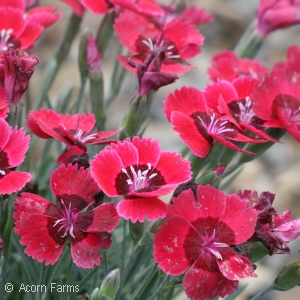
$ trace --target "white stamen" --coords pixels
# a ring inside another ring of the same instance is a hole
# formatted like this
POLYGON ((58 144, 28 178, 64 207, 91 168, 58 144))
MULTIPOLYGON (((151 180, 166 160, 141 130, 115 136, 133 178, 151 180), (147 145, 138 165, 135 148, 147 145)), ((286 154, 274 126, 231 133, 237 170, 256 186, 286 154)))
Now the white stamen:
POLYGON ((130 187, 131 185, 131 191, 136 191, 144 188, 148 186, 149 185, 149 181, 157 175, 157 173, 154 173, 147 177, 148 174, 152 167, 150 163, 148 163, 148 169, 142 171, 138 169, 137 173, 132 165, 131 167, 130 165, 130 170, 132 175, 130 176, 125 168, 122 168, 122 172, 126 174, 128 178, 127 181, 127 183, 130 187))
POLYGON ((8 43, 8 41, 11 37, 11 35, 13 31, 13 29, 2 29, 0 32, 0 51, 7 51, 9 47, 13 47, 13 45, 12 43, 8 43))
POLYGON ((0 174, 3 176, 6 175, 5 171, 4 170, 0 170, 0 174))
POLYGON ((239 116, 240 121, 246 123, 250 123, 254 115, 255 117, 255 114, 252 108, 252 102, 250 98, 248 97, 246 97, 244 106, 241 101, 237 103, 240 111, 239 116))
POLYGON ((234 131, 234 129, 232 128, 225 128, 225 126, 228 122, 228 120, 224 121, 220 124, 216 124, 220 121, 215 117, 215 114, 214 114, 209 118, 211 119, 209 124, 206 124, 200 116, 198 116, 198 118, 203 126, 205 127, 208 133, 215 134, 220 134, 226 132, 234 131))

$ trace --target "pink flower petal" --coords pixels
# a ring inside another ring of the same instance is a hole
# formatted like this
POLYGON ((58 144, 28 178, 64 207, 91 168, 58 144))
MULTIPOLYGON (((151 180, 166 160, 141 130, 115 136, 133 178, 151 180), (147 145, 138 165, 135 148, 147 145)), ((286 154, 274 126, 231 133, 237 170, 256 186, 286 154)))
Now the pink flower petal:
POLYGON ((92 178, 88 170, 89 169, 80 168, 78 171, 78 166, 70 164, 67 167, 63 164, 57 168, 53 171, 50 177, 50 186, 53 193, 56 197, 58 202, 68 208, 71 204, 71 208, 78 212, 84 208, 95 202, 94 197, 100 190, 96 183, 92 178))
POLYGON ((113 230, 117 226, 119 221, 119 217, 115 207, 115 203, 109 202, 98 206, 93 210, 81 213, 76 224, 82 231, 87 232, 109 232, 113 230))
POLYGON ((78 229, 78 232, 74 232, 76 239, 72 239, 71 244, 71 253, 73 261, 77 266, 85 269, 88 268, 94 268, 94 264, 95 265, 99 266, 101 261, 103 260, 101 256, 98 251, 98 248, 109 248, 112 242, 110 239, 110 235, 106 233, 100 234, 102 233, 82 233, 80 234, 78 229))
POLYGON ((172 112, 177 111, 189 116, 198 111, 202 112, 206 112, 207 107, 206 104, 206 100, 204 94, 199 90, 195 88, 191 87, 187 88, 188 87, 183 87, 179 90, 175 90, 174 94, 168 94, 167 98, 164 102, 165 107, 164 112, 170 122, 172 112))
POLYGON ((224 213, 221 217, 222 221, 227 224, 234 233, 234 241, 227 240, 226 243, 231 244, 239 244, 244 242, 250 238, 253 235, 257 219, 257 214, 256 210, 249 207, 247 209, 247 201, 241 199, 237 195, 234 194, 226 196, 226 207, 224 213), (244 221, 247 220, 247 222, 244 221))
POLYGON ((202 135, 199 131, 193 119, 186 115, 178 111, 173 111, 171 117, 171 122, 173 126, 174 131, 178 132, 180 137, 187 146, 189 147, 193 154, 199 157, 205 157, 209 152, 212 146, 213 140, 209 140, 202 135))
POLYGON ((134 223, 138 221, 143 223, 146 217, 149 221, 154 221, 159 219, 165 217, 167 209, 167 204, 157 198, 153 197, 146 198, 148 197, 138 198, 130 198, 130 197, 122 200, 117 206, 118 214, 126 219, 130 219, 134 223))
POLYGON ((219 267, 220 270, 225 277, 231 280, 238 280, 242 278, 251 277, 257 277, 253 270, 252 262, 246 257, 238 255, 233 250, 228 247, 226 248, 220 249, 220 253, 222 257, 222 260, 218 259, 217 258, 217 263, 219 267))
POLYGON ((31 173, 26 172, 10 171, 10 172, 2 177, 0 174, 0 194, 10 194, 16 192, 20 190, 29 182, 32 177, 31 173))
POLYGON ((195 300, 204 300, 213 298, 217 296, 223 297, 226 295, 231 293, 238 288, 238 281, 233 281, 228 279, 220 272, 218 267, 216 263, 212 258, 210 254, 204 252, 198 259, 193 266, 189 269, 184 278, 182 285, 188 297, 192 298, 195 300))
MULTIPOLYGON (((173 276, 177 276, 183 273, 188 269, 190 265, 184 245, 186 240, 186 236, 192 232, 196 237, 198 234, 188 221, 183 218, 179 216, 174 216, 163 222, 163 224, 158 229, 153 241, 154 245, 154 260, 158 263, 158 267, 164 271, 164 272, 173 276)), ((194 245, 189 248, 189 252, 194 252, 198 257, 200 249, 196 242, 194 245)), ((200 242, 200 236, 199 239, 200 242)))
MULTIPOLYGON (((118 196, 118 191, 116 185, 116 179, 118 175, 123 167, 123 164, 118 154, 114 151, 110 150, 110 148, 105 148, 104 150, 97 154, 91 162, 91 174, 94 179, 104 193, 111 197, 118 196)), ((128 190, 128 185, 126 187, 128 190)))

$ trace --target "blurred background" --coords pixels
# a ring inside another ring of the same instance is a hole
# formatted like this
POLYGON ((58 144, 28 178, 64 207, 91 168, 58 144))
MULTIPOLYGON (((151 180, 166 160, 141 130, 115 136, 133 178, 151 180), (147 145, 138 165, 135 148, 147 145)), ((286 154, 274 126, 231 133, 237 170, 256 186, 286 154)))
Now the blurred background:
MULTIPOLYGON (((200 26, 200 31, 205 37, 205 44, 201 47, 202 53, 190 61, 196 66, 188 74, 182 75, 176 83, 162 88, 156 93, 152 106, 150 122, 144 136, 159 140, 163 150, 181 151, 184 145, 177 134, 173 132, 172 127, 167 121, 163 112, 163 103, 168 93, 183 86, 193 86, 203 90, 209 81, 206 71, 212 56, 222 50, 233 49, 244 31, 254 18, 258 0, 194 0, 189 3, 205 9, 214 17, 215 22, 200 26)), ((278 212, 290 209, 292 210, 293 219, 300 218, 300 145, 287 134, 281 140, 283 144, 274 145, 264 154, 260 158, 245 165, 241 173, 225 192, 231 193, 246 189, 257 190, 259 194, 264 191, 269 191, 276 194, 274 205, 278 212)), ((60 43, 68 20, 71 13, 71 8, 59 1, 40 0, 39 4, 44 6, 51 5, 57 6, 59 11, 63 11, 64 17, 54 25, 47 29, 37 43, 34 52, 38 54, 41 62, 38 66, 31 80, 31 92, 33 97, 42 83, 45 65, 53 53, 56 45, 60 43)), ((246 289, 238 299, 243 300, 248 299, 259 291, 272 283, 276 275, 285 264, 300 258, 300 238, 299 240, 289 244, 292 251, 292 255, 280 255, 265 258, 259 263, 256 272, 259 278, 241 281, 248 284, 246 289)), ((276 62, 286 60, 286 52, 289 45, 294 44, 300 46, 300 25, 271 33, 266 39, 255 58, 270 68, 276 62)), ((50 100, 54 107, 58 93, 70 86, 74 87, 71 101, 75 101, 80 84, 80 78, 77 61, 79 42, 79 34, 71 49, 70 56, 61 69, 49 93, 50 100)), ((137 86, 137 81, 133 74, 128 74, 120 92, 108 110, 106 129, 110 131, 119 127, 137 86)), ((103 73, 106 91, 108 90, 112 71, 111 67, 117 53, 117 38, 115 37, 109 44, 107 54, 103 59, 103 73)), ((95 34, 101 20, 101 16, 86 12, 81 28, 81 32, 88 27, 95 34)), ((271 292, 261 299, 269 299, 280 300, 289 297, 293 299, 300 299, 300 288, 295 288, 287 292, 271 292)), ((188 299, 183 294, 175 300, 188 299)), ((86 101, 88 101, 88 89, 86 89, 86 101)))

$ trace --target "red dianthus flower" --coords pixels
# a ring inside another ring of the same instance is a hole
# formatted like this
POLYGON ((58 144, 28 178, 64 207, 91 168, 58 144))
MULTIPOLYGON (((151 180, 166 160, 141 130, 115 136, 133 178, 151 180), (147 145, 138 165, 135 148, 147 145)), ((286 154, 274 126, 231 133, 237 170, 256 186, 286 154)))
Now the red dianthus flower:
POLYGON ((26 123, 30 130, 39 137, 46 139, 54 138, 66 144, 66 150, 58 157, 57 162, 68 164, 70 161, 71 156, 75 154, 86 153, 87 151, 86 144, 104 144, 111 143, 113 140, 102 140, 105 138, 114 135, 118 130, 107 132, 102 131, 90 133, 90 132, 94 127, 96 123, 95 117, 92 113, 84 114, 64 115, 56 113, 54 110, 41 108, 39 111, 31 111, 28 115, 28 119, 26 123))
POLYGON ((0 0, 0 29, 1 33, 0 38, 0 51, 7 51, 10 47, 24 49, 33 47, 33 43, 37 40, 44 30, 45 28, 50 26, 62 17, 62 13, 55 14, 56 7, 51 6, 47 7, 35 7, 25 12, 26 5, 26 1, 22 0, 0 0))
POLYGON ((104 193, 111 197, 122 195, 127 195, 117 206, 118 213, 126 219, 130 219, 134 222, 138 221, 143 222, 146 216, 151 221, 164 217, 166 213, 167 205, 157 197, 170 193, 176 188, 178 184, 185 182, 191 179, 190 163, 187 161, 181 161, 182 156, 174 152, 161 151, 158 142, 150 139, 133 137, 132 142, 128 139, 123 142, 119 142, 107 147, 95 156, 91 163, 92 175, 104 193))
POLYGON ((84 268, 93 268, 93 265, 100 265, 101 257, 97 248, 109 248, 112 242, 110 232, 118 225, 119 218, 113 202, 105 203, 96 207, 92 210, 84 210, 95 203, 95 197, 100 190, 96 183, 91 177, 89 171, 70 164, 67 167, 62 164, 52 172, 50 179, 50 187, 58 202, 59 206, 52 203, 40 196, 29 193, 22 193, 21 196, 16 198, 16 211, 13 216, 16 221, 14 230, 21 237, 20 241, 21 245, 26 246, 25 253, 42 263, 45 259, 45 265, 54 264, 59 258, 69 236, 71 239, 71 253, 73 261, 77 266, 84 268))
POLYGON ((173 205, 169 205, 166 219, 154 237, 154 259, 165 273, 175 276, 186 273, 183 280, 183 287, 188 297, 198 300, 210 299, 219 296, 223 297, 237 289, 239 278, 256 277, 251 262, 248 258, 237 254, 230 246, 240 244, 248 240, 254 232, 256 221, 256 210, 247 207, 247 201, 242 201, 237 195, 226 195, 221 191, 208 185, 206 186, 198 186, 195 195, 191 189, 183 191, 178 197, 172 199, 173 205))

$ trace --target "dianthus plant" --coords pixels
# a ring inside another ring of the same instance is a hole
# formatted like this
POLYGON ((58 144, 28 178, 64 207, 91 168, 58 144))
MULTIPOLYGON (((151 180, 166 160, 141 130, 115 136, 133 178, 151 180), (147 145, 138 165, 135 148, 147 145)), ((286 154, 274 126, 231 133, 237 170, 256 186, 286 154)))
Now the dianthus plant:
MULTIPOLYGON (((240 294, 253 300, 260 299, 266 292, 287 291, 300 285, 300 261, 297 249, 297 240, 300 234, 300 220, 293 208, 276 209, 292 202, 292 193, 281 199, 267 189, 258 191, 250 188, 248 180, 240 180, 236 189, 241 169, 245 163, 253 164, 258 176, 262 176, 258 158, 265 152, 272 157, 271 147, 275 144, 280 154, 286 143, 297 149, 300 137, 300 46, 291 44, 284 47, 285 59, 278 61, 272 47, 263 46, 273 31, 289 32, 289 27, 300 24, 300 1, 262 0, 253 9, 254 18, 234 49, 217 49, 215 40, 221 38, 213 24, 215 11, 194 5, 190 1, 130 0, 63 0, 47 5, 35 0, 0 0, 0 299, 48 300, 57 299, 127 300, 234 299, 240 294), (260 276, 261 260, 271 270, 268 287, 261 291, 246 285, 251 280, 258 289, 263 285, 260 276), (264 260, 266 256, 276 256, 276 264, 272 264, 272 259, 264 260), (209 59, 206 70, 202 71, 205 57, 209 59), (265 53, 255 58, 262 46, 265 53), (201 59, 201 67, 196 69, 197 59, 201 59)), ((227 3, 222 3, 222 9, 227 10, 227 3)))

